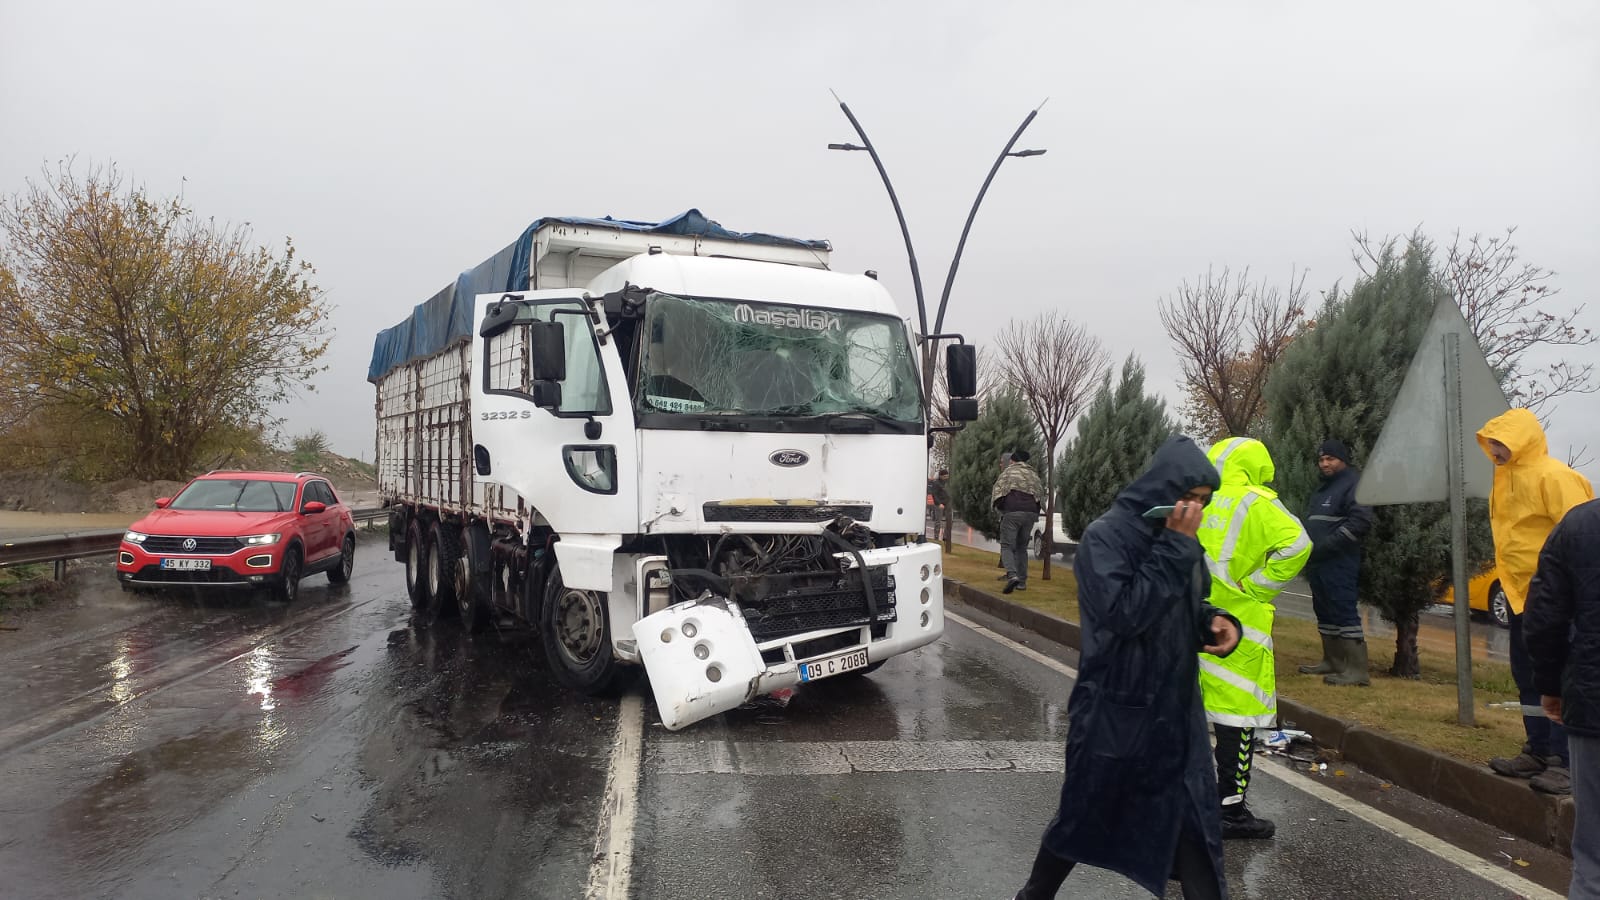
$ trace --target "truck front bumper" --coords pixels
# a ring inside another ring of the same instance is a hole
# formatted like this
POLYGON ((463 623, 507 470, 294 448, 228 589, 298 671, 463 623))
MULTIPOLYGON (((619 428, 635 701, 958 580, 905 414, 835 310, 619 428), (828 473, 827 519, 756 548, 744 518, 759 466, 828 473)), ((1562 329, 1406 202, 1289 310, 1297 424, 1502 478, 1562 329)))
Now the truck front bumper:
POLYGON ((941 548, 932 542, 861 552, 867 568, 886 567, 896 586, 896 620, 881 627, 882 635, 874 639, 870 625, 825 629, 756 642, 738 606, 724 597, 676 604, 636 622, 632 629, 665 728, 675 731, 700 720, 737 707, 767 693, 801 683, 853 671, 937 641, 944 627, 941 548), (833 637, 827 652, 811 656, 797 656, 796 649, 833 637))

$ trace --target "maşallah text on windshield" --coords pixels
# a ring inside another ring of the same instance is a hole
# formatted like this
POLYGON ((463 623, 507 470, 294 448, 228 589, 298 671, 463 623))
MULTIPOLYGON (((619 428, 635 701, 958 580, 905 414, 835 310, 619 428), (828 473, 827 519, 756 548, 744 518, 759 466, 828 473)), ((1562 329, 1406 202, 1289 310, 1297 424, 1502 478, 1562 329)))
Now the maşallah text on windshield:
POLYGON ((734 310, 735 320, 742 324, 755 324, 781 328, 795 328, 818 332, 843 331, 840 316, 819 310, 781 307, 757 308, 741 302, 734 310))

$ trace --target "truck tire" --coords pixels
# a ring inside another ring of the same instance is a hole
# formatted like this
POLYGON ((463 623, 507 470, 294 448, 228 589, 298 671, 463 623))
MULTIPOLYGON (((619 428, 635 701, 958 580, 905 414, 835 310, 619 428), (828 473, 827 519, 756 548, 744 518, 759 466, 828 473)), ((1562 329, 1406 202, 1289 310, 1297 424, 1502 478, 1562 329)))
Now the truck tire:
POLYGON ((482 522, 472 522, 465 526, 460 533, 461 552, 454 568, 454 591, 463 628, 472 633, 480 633, 493 622, 495 617, 491 595, 493 575, 490 566, 490 537, 487 529, 482 522))
POLYGON ((628 685, 636 674, 636 668, 622 664, 614 657, 605 595, 599 592, 565 588, 558 567, 549 577, 541 606, 539 627, 542 643, 553 674, 562 684, 590 695, 599 696, 617 694, 628 685))
POLYGON ((441 520, 434 522, 429 532, 425 570, 428 594, 426 607, 420 613, 425 625, 456 614, 455 571, 461 553, 459 530, 454 526, 441 520))
POLYGON ((407 591, 413 611, 420 613, 429 605, 429 597, 426 574, 427 554, 427 533, 424 529, 420 520, 413 517, 407 527, 403 559, 405 563, 405 574, 407 591))

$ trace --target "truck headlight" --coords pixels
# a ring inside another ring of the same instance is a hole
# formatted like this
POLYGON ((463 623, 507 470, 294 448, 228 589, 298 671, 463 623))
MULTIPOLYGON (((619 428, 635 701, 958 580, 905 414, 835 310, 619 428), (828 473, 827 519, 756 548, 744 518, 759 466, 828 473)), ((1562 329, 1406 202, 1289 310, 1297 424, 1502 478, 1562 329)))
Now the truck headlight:
POLYGON ((148 538, 147 534, 129 530, 124 535, 123 540, 127 542, 142 545, 148 538))
POLYGON ((258 546, 276 544, 281 538, 281 534, 277 533, 271 533, 269 534, 263 534, 247 536, 241 538, 242 542, 247 546, 258 546))

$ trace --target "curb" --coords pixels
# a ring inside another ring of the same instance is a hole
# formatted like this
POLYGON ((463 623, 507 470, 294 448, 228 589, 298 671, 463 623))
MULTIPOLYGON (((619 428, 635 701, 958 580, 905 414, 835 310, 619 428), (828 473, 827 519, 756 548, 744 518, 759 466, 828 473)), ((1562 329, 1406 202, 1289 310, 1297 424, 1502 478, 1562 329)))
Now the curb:
MULTIPOLYGON (((1321 748, 1336 751, 1344 759, 1393 784, 1518 837, 1570 856, 1575 806, 1570 797, 1554 797, 1535 792, 1522 780, 1503 777, 1483 766, 1471 765, 1364 725, 1335 717, 1279 696, 1279 720, 1311 734, 1321 748)), ((1005 621, 1076 650, 1082 649, 1080 625, 1021 605, 947 578, 945 594, 1005 621)))

